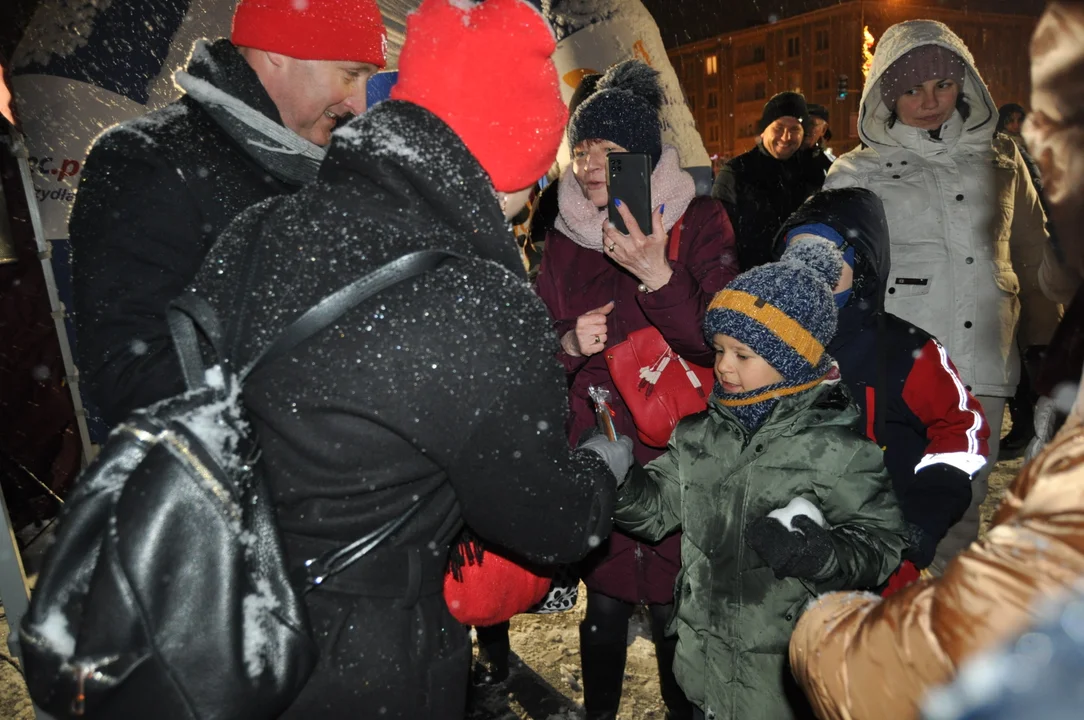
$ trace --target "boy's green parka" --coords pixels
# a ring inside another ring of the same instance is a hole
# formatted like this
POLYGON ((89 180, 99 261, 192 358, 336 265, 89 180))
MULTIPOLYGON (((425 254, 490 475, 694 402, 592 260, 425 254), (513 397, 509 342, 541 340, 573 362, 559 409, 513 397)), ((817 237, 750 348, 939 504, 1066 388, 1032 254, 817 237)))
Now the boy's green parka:
POLYGON ((682 527, 682 570, 676 581, 675 614, 668 629, 680 637, 674 669, 685 694, 711 718, 741 720, 786 720, 808 711, 787 666, 788 640, 802 610, 817 593, 848 588, 876 588, 897 568, 907 533, 878 447, 863 437, 857 427, 858 414, 843 384, 826 382, 808 391, 781 399, 761 428, 750 436, 729 410, 712 401, 707 411, 681 421, 672 436, 668 452, 642 469, 634 468, 619 493, 615 519, 620 528, 654 541, 682 527), (820 507, 830 528, 836 555, 817 581, 775 577, 774 572, 745 541, 746 525, 800 496, 820 507))

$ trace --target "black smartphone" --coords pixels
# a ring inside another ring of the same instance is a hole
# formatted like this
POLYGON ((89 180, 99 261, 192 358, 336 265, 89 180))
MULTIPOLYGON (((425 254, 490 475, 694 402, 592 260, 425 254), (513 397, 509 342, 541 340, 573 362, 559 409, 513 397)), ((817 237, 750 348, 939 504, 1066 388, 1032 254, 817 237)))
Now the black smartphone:
POLYGON ((645 153, 609 153, 607 166, 608 218, 621 233, 628 234, 628 230, 614 203, 615 199, 619 199, 630 211, 644 234, 650 235, 652 228, 651 217, 652 213, 651 190, 651 157, 645 153))

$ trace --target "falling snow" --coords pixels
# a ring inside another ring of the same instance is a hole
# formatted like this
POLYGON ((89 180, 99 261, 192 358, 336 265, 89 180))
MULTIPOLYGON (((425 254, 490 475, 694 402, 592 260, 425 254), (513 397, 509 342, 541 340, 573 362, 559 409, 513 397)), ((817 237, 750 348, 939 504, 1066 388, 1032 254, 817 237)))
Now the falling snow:
POLYGON ((14 58, 13 67, 21 67, 33 64, 47 65, 53 57, 66 58, 80 48, 86 45, 97 15, 109 7, 114 0, 58 0, 51 4, 47 21, 32 23, 19 46, 20 54, 14 58))

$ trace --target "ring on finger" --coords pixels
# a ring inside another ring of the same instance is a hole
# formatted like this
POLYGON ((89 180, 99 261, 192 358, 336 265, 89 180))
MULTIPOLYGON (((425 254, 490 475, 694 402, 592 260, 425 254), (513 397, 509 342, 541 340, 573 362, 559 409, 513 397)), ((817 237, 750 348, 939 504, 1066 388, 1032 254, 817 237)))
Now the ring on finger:
POLYGON ((595 336, 594 334, 594 343, 597 344, 601 344, 601 340, 600 336, 596 334, 595 336))
POLYGON ((610 252, 613 252, 614 251, 616 247, 616 243, 612 242, 609 246, 608 248, 610 252))

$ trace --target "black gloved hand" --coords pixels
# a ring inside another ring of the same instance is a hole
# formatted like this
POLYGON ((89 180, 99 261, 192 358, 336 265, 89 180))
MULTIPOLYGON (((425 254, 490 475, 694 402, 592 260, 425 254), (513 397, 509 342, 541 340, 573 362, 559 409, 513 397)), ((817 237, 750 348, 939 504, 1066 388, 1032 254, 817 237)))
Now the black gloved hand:
POLYGON ((911 561, 917 569, 922 570, 930 566, 933 562, 938 544, 938 540, 919 526, 913 523, 908 523, 908 546, 902 555, 902 559, 911 561))
POLYGON ((773 570, 777 579, 788 577, 815 580, 836 554, 830 533, 807 516, 799 515, 794 518, 792 523, 795 530, 790 530, 775 518, 763 517, 750 523, 746 529, 746 542, 773 570))
POLYGON ((964 471, 943 463, 936 463, 917 472, 909 483, 902 488, 898 495, 901 510, 908 527, 909 547, 904 551, 903 560, 910 560, 919 570, 928 567, 933 561, 937 545, 955 523, 959 521, 969 506, 972 498, 971 477, 964 471))

